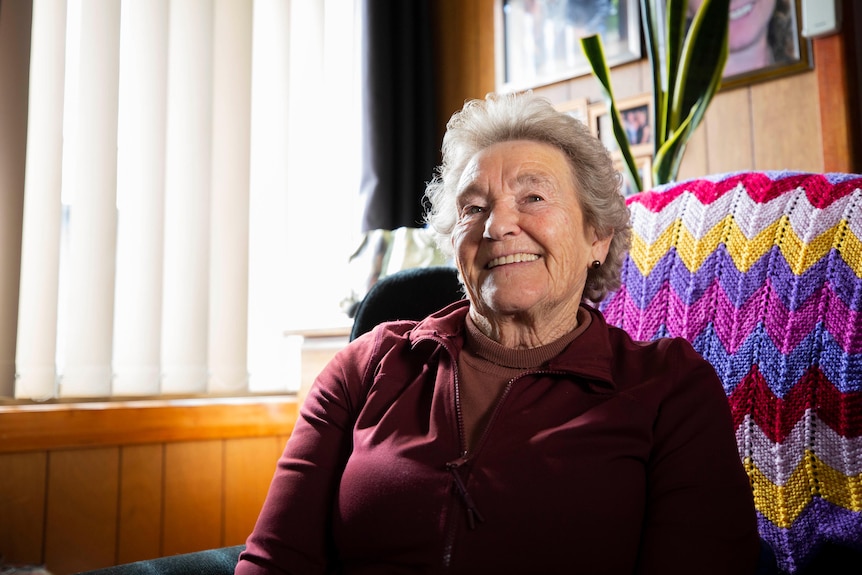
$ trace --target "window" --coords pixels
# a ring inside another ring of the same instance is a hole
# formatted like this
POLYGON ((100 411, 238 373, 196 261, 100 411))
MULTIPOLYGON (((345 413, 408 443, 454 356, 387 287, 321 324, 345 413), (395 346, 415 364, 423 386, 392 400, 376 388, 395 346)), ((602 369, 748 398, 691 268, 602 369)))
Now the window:
POLYGON ((359 238, 358 12, 352 0, 299 1, 283 0, 119 0, 105 2, 35 0, 33 4, 21 272, 16 340, 14 388, 0 391, 18 398, 88 397, 295 391, 299 381, 284 330, 347 323, 338 303, 349 289, 343 278, 351 248, 359 238))

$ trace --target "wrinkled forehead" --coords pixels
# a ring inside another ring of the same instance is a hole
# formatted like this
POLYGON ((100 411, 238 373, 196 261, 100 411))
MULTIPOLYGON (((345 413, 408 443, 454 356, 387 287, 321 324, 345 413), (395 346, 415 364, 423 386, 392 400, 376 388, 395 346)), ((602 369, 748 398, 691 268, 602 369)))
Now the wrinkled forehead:
POLYGON ((529 140, 512 140, 497 143, 477 151, 467 161, 451 191, 456 201, 468 195, 477 194, 489 191, 492 181, 497 181, 511 187, 522 189, 543 189, 547 191, 558 188, 562 191, 570 191, 578 205, 583 204, 573 162, 565 152, 556 146, 544 142, 529 140))
POLYGON ((563 188, 571 188, 576 197, 578 184, 573 163, 567 154, 558 147, 545 142, 529 140, 511 140, 492 144, 477 151, 467 159, 459 175, 453 191, 456 196, 490 178, 498 178, 512 184, 531 185, 556 184, 563 188))

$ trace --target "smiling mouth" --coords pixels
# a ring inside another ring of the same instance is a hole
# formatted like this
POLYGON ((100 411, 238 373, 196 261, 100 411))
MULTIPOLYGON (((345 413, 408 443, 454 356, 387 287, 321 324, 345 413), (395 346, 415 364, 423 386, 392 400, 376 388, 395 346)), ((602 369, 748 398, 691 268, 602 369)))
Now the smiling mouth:
POLYGON ((735 20, 743 17, 749 14, 753 9, 753 2, 751 2, 731 10, 729 16, 731 20, 735 20))
POLYGON ((515 263, 530 262, 539 259, 539 256, 535 254, 521 253, 517 253, 492 259, 487 265, 487 269, 489 269, 503 265, 515 263))

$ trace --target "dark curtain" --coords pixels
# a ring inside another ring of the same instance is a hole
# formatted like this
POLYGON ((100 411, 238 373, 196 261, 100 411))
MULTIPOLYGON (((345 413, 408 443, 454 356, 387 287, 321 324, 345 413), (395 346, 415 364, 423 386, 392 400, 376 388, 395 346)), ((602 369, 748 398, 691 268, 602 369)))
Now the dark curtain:
POLYGON ((362 131, 363 159, 361 193, 365 201, 362 222, 362 231, 403 227, 421 227, 423 214, 421 201, 426 181, 431 179, 438 156, 435 128, 432 52, 430 0, 362 0, 362 131))

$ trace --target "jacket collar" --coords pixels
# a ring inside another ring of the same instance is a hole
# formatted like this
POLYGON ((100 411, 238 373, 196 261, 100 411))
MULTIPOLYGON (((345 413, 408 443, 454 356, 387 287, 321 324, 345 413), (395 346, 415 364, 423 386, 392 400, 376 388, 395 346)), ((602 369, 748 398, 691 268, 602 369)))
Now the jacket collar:
MULTIPOLYGON (((612 390, 616 389, 612 373, 613 358, 610 340, 610 329, 600 311, 587 305, 581 304, 591 315, 591 322, 588 328, 569 345, 563 352, 548 363, 547 370, 564 372, 591 380, 599 387, 612 390)), ((421 341, 432 340, 445 347, 454 355, 458 354, 463 346, 466 316, 469 309, 469 301, 461 300, 431 315, 417 324, 408 335, 411 345, 415 347, 421 341)))

